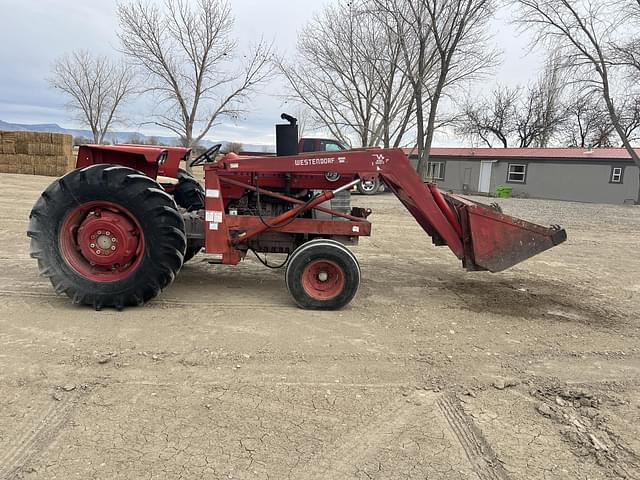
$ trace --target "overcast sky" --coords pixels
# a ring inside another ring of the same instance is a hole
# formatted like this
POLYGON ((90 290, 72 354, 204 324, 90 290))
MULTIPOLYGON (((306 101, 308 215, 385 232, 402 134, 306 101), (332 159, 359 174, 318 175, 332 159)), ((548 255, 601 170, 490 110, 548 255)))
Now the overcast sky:
MULTIPOLYGON (((78 48, 84 48, 97 53, 113 55, 117 44, 116 0, 0 0, 0 16, 3 20, 0 32, 0 120, 22 123, 57 123, 65 127, 80 127, 64 108, 65 98, 48 86, 46 80, 51 64, 56 57, 78 48)), ((298 32, 317 10, 333 0, 231 0, 235 21, 235 35, 244 45, 263 36, 274 41, 279 53, 291 52, 298 32)), ((273 126, 283 109, 281 97, 282 87, 280 81, 275 81, 252 100, 247 116, 236 123, 225 123, 210 133, 209 138, 252 143, 273 143, 273 126)), ((496 78, 511 85, 526 83, 538 73, 541 61, 539 55, 529 53, 528 37, 520 35, 508 21, 510 12, 502 10, 493 24, 496 45, 504 52, 504 62, 495 75, 477 89, 490 89, 496 78)), ((138 113, 145 101, 139 100, 126 111, 128 125, 118 125, 118 130, 136 130, 151 134, 170 134, 140 125, 144 120, 138 113)), ((457 143, 455 138, 440 137, 438 144, 457 143)))

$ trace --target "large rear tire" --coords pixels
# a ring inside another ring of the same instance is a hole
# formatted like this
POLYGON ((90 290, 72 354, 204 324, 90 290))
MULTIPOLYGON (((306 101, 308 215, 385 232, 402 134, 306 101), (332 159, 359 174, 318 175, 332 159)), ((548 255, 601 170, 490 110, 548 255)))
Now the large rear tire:
POLYGON ((317 239, 304 244, 294 251, 288 262, 285 274, 287 288, 297 305, 306 309, 336 310, 344 307, 354 298, 359 287, 361 275, 359 265, 354 255, 343 245, 337 241, 326 239, 317 239))
POLYGON ((186 246, 184 222, 173 199, 152 179, 126 167, 101 164, 74 171, 55 181, 45 190, 31 211, 28 235, 31 239, 31 256, 37 259, 41 274, 49 278, 57 293, 68 295, 75 304, 92 305, 97 311, 106 306, 121 309, 126 306, 143 304, 155 297, 172 282, 182 265, 186 246))

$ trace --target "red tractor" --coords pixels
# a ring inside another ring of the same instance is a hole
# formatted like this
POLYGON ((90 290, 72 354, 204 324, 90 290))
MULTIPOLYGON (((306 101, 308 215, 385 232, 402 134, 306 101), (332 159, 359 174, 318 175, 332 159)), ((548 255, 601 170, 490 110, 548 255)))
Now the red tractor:
POLYGON ((356 244, 360 236, 371 235, 370 210, 351 206, 349 189, 363 181, 383 180, 388 189, 396 195, 436 245, 447 245, 467 270, 500 271, 566 240, 566 232, 557 226, 547 228, 516 219, 465 198, 440 192, 434 185, 424 184, 400 149, 355 149, 298 154, 297 128, 292 120, 289 125, 277 125, 278 157, 221 155, 217 145, 190 163, 204 166, 204 187, 178 167, 181 160, 189 161, 190 149, 149 146, 115 145, 85 145, 80 147, 76 169, 51 183, 36 203, 30 215, 31 256, 37 259, 41 274, 49 277, 57 293, 68 295, 74 303, 90 305, 96 309, 144 304, 169 286, 185 262, 203 248, 211 263, 237 265, 249 252, 286 254, 284 281, 294 301, 302 308, 337 309, 347 305, 355 296, 360 283, 360 266, 348 246, 356 244))
MULTIPOLYGON (((298 147, 299 153, 316 152, 337 152, 348 149, 344 145, 335 139, 317 138, 302 138, 299 142, 298 147)), ((364 180, 358 183, 355 188, 360 194, 367 195, 374 195, 384 190, 384 183, 378 178, 374 178, 369 180, 364 180)))
MULTIPOLYGON (((336 152, 349 149, 344 145, 335 139, 312 137, 304 137, 299 140, 297 153, 326 152, 336 152)), ((380 192, 384 191, 384 186, 378 177, 371 180, 359 182, 354 188, 361 194, 366 195, 374 195, 380 192)), ((276 156, 272 153, 267 153, 243 151, 241 154, 245 156, 276 156)))

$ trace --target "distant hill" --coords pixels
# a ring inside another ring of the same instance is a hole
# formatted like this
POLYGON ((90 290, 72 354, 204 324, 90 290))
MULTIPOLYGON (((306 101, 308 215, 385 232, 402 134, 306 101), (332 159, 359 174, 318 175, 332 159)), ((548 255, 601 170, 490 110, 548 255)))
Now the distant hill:
MULTIPOLYGON (((93 138, 91 131, 80 129, 70 129, 62 127, 57 124, 25 124, 11 123, 0 120, 0 130, 17 131, 47 132, 68 134, 77 137, 93 138)), ((128 131, 121 131, 107 133, 106 140, 111 143, 125 143, 130 142, 132 138, 136 138, 146 142, 153 138, 157 140, 160 144, 170 146, 176 145, 177 141, 177 137, 167 136, 150 136, 138 132, 128 131)), ((264 152, 273 152, 275 149, 273 145, 247 144, 243 143, 244 149, 248 151, 264 152)), ((219 143, 226 145, 231 142, 222 140, 214 142, 209 140, 203 140, 201 143, 203 147, 209 147, 219 143)))

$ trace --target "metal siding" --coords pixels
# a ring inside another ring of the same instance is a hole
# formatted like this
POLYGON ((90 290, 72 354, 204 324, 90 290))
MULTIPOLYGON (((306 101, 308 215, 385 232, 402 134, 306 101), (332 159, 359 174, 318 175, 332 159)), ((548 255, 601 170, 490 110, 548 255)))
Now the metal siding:
MULTIPOLYGON (((527 171, 526 184, 508 183, 513 189, 513 195, 523 195, 533 198, 560 200, 594 203, 602 203, 621 204, 636 197, 638 189, 638 167, 632 166, 625 166, 624 184, 610 184, 611 164, 580 164, 528 163, 527 171)), ((496 182, 505 184, 508 164, 513 162, 500 162, 501 168, 494 169, 494 178, 496 182)))
MULTIPOLYGON (((637 166, 615 159, 587 164, 561 158, 533 161, 529 158, 520 158, 506 159, 502 158, 492 166, 491 192, 495 193, 496 186, 503 185, 511 186, 515 195, 521 195, 533 198, 573 201, 591 203, 601 203, 620 204, 635 200, 638 193, 639 171, 637 166), (508 163, 528 164, 526 184, 507 183, 508 163), (612 166, 625 166, 623 184, 613 184, 609 183, 612 166)), ((437 183, 443 191, 463 192, 464 169, 471 168, 470 193, 477 193, 480 170, 480 160, 493 160, 488 157, 470 159, 436 156, 432 160, 446 162, 445 180, 437 183)), ((414 156, 410 160, 415 169, 417 160, 414 156)))
POLYGON ((445 180, 437 182, 440 189, 447 191, 452 191, 459 193, 463 191, 465 169, 471 169, 471 174, 469 188, 471 192, 476 192, 478 187, 480 168, 480 163, 476 161, 444 160, 437 159, 433 161, 445 161, 445 180))
MULTIPOLYGON (((495 193, 495 188, 501 185, 506 185, 511 187, 515 189, 518 188, 526 187, 526 185, 519 184, 515 184, 507 183, 506 178, 507 180, 508 166, 509 162, 500 161, 494 165, 493 174, 493 180, 494 188, 493 193, 495 193)), ((528 182, 528 171, 527 173, 526 181, 528 182)))

